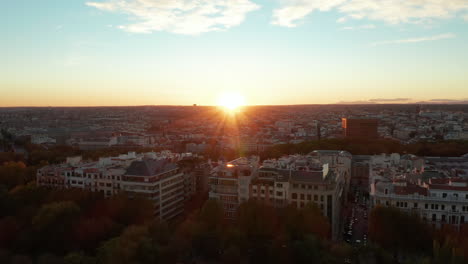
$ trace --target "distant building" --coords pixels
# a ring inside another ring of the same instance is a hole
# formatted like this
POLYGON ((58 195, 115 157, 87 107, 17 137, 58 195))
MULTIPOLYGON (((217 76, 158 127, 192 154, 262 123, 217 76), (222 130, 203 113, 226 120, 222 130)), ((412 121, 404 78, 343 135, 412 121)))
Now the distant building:
POLYGON ((352 118, 342 118, 342 122, 343 134, 346 138, 351 138, 372 139, 378 139, 378 119, 352 118))

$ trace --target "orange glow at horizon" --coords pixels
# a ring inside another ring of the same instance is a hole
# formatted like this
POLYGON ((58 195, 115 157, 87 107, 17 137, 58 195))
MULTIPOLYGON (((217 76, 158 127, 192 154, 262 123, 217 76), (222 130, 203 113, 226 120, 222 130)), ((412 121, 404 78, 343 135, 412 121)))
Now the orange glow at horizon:
POLYGON ((243 96, 237 93, 231 92, 227 93, 224 93, 219 96, 217 103, 218 106, 223 107, 228 110, 232 112, 236 110, 240 107, 245 105, 245 101, 243 96))

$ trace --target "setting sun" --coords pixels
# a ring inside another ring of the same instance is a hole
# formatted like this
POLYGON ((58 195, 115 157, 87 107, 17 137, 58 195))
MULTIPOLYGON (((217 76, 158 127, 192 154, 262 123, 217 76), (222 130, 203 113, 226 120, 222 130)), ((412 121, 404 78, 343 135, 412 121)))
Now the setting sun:
POLYGON ((243 106, 245 103, 244 97, 239 94, 235 93, 225 93, 221 95, 220 94, 218 101, 218 106, 224 107, 229 110, 231 111, 235 110, 241 106, 243 106))

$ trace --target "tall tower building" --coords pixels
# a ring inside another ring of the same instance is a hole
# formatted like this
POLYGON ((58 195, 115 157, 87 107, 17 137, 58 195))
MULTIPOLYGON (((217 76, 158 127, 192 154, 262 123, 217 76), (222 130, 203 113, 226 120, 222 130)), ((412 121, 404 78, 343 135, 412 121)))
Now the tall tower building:
POLYGON ((373 139, 378 139, 378 119, 360 118, 342 118, 342 123, 343 133, 346 138, 352 138, 373 139))

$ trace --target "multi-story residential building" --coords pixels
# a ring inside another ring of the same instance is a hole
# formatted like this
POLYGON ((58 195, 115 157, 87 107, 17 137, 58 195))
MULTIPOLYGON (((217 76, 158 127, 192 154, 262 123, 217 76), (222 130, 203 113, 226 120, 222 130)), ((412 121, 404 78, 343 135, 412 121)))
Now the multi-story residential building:
POLYGON ((166 220, 174 217, 182 213, 184 209, 184 202, 185 198, 184 187, 184 176, 176 164, 167 159, 144 158, 144 159, 135 161, 127 168, 125 173, 121 182, 122 190, 131 197, 136 196, 142 196, 154 201, 154 213, 156 217, 166 220))
POLYGON ((235 218, 237 211, 239 205, 249 199, 249 186, 252 179, 256 177, 258 168, 259 159, 256 155, 249 158, 242 157, 226 163, 221 162, 211 171, 209 179, 210 187, 209 198, 217 200, 222 204, 226 218, 231 219, 235 218))
POLYGON ((369 155, 353 155, 352 160, 351 179, 351 183, 350 185, 354 187, 356 190, 360 190, 366 192, 370 191, 369 190, 370 160, 371 156, 369 155))
POLYGON ((423 219, 435 227, 440 227, 445 224, 450 224, 459 227, 463 224, 468 222, 468 180, 460 178, 434 178, 427 181, 428 182, 421 181, 417 184, 411 183, 404 179, 385 180, 379 181, 371 185, 370 199, 372 207, 380 205, 383 206, 393 206, 405 211, 417 213, 423 219))
MULTIPOLYGON (((180 155, 164 151, 160 153, 151 153, 137 154, 133 152, 115 157, 101 158, 96 162, 85 162, 79 157, 70 157, 64 164, 45 166, 37 171, 37 185, 58 188, 78 188, 96 192, 101 192, 106 198, 121 192, 128 194, 130 197, 141 196, 151 199, 154 203, 154 213, 156 217, 166 220, 183 213, 185 201, 196 192, 196 174, 189 171, 183 172, 175 162, 186 157, 187 155, 180 155)), ((197 181, 207 181, 201 179, 197 181)), ((201 177, 205 175, 197 175, 201 177)))
POLYGON ((335 173, 337 181, 339 180, 344 185, 343 194, 344 199, 345 203, 347 200, 351 179, 351 172, 352 156, 349 152, 345 151, 337 150, 316 150, 308 154, 318 159, 322 164, 328 164, 330 170, 331 170, 335 173))
POLYGON ((332 237, 337 238, 339 234, 341 220, 341 208, 346 199, 345 195, 348 183, 345 178, 349 176, 350 158, 349 153, 345 153, 340 151, 315 151, 306 156, 296 155, 281 158, 277 160, 267 160, 263 162, 263 166, 259 170, 258 177, 251 182, 250 191, 251 198, 267 203, 273 206, 281 207, 291 204, 298 208, 302 208, 309 203, 315 203, 322 212, 329 220, 331 227, 332 237), (340 156, 349 158, 349 163, 346 170, 337 167, 340 156), (321 160, 330 162, 333 166, 332 170, 329 163, 323 163, 321 160))

